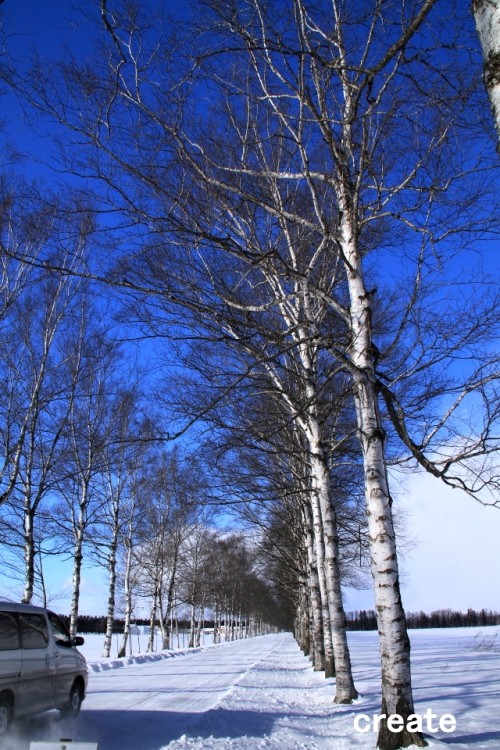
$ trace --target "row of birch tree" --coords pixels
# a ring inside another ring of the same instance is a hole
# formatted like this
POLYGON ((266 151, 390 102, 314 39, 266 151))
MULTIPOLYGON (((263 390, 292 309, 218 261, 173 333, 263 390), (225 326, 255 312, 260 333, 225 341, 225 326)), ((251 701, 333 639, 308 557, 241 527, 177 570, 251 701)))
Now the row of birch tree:
MULTIPOLYGON (((23 264, 4 255, 3 260, 2 311, 0 330, 3 356, 0 362, 0 427, 2 464, 2 490, 0 512, 0 553, 6 594, 28 603, 57 604, 57 597, 69 595, 47 583, 46 569, 55 561, 70 561, 71 586, 70 632, 76 635, 83 579, 93 565, 105 570, 108 586, 104 655, 109 657, 115 618, 122 613, 126 623, 121 652, 126 648, 132 619, 151 609, 151 650, 157 621, 161 625, 162 648, 169 648, 173 618, 191 616, 190 647, 198 643, 204 620, 215 620, 214 639, 235 638, 235 634, 260 632, 276 614, 271 588, 255 573, 255 550, 248 549, 241 538, 216 530, 207 503, 209 484, 204 467, 193 455, 158 448, 158 441, 151 439, 152 412, 144 407, 144 394, 136 383, 140 372, 125 362, 123 347, 110 335, 111 315, 101 305, 87 282, 74 275, 65 275, 23 264)), ((68 264, 83 256, 66 239, 76 231, 31 196, 25 204, 5 191, 3 197, 2 247, 10 254, 13 249, 41 253, 61 242, 60 257, 68 264)), ((76 232, 80 244, 83 240, 80 226, 76 232)))

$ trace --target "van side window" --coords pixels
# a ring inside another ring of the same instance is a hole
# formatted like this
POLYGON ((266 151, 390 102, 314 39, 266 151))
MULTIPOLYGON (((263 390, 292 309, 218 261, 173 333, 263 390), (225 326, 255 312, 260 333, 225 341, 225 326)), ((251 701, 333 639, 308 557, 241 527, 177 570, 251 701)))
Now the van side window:
POLYGON ((0 651, 11 650, 18 649, 20 645, 19 640, 19 632, 16 617, 14 613, 4 612, 0 612, 0 651))
POLYGON ((27 649, 46 648, 49 640, 47 624, 45 617, 39 614, 30 614, 24 613, 20 615, 20 620, 23 648, 27 649))
POLYGON ((54 637, 55 644, 71 647, 71 639, 68 631, 62 620, 58 616, 53 613, 49 611, 47 612, 51 629, 54 637))

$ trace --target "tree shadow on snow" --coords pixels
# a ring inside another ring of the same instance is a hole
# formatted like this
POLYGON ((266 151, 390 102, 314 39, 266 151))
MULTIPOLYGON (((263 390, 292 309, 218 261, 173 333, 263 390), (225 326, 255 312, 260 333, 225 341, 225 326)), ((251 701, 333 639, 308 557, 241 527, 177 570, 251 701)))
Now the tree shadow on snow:
POLYGON ((54 711, 22 721, 15 721, 0 742, 0 750, 28 750, 32 741, 56 742, 63 738, 84 742, 97 742, 100 750, 157 750, 186 732, 187 726, 199 719, 200 714, 180 713, 164 711, 139 711, 130 710, 92 710, 82 711, 78 720, 72 723, 60 720, 54 711))
POLYGON ((279 715, 247 711, 230 711, 223 709, 213 709, 205 713, 134 710, 106 710, 83 710, 78 721, 71 723, 60 720, 57 712, 50 712, 22 721, 15 721, 0 742, 0 750, 28 750, 32 741, 57 742, 63 738, 78 741, 97 742, 100 750, 157 750, 185 734, 197 736, 242 737, 246 736, 263 737, 270 732, 279 715))
POLYGON ((471 734, 458 736, 454 735, 453 737, 439 737, 440 741, 445 744, 465 744, 468 746, 483 742, 496 740, 500 744, 500 731, 496 731, 492 732, 483 732, 476 734, 471 734))
POLYGON ((203 738, 214 737, 242 738, 247 737, 262 738, 270 734, 276 721, 285 716, 284 714, 245 710, 232 710, 221 708, 214 708, 201 715, 196 723, 189 728, 194 736, 203 738))

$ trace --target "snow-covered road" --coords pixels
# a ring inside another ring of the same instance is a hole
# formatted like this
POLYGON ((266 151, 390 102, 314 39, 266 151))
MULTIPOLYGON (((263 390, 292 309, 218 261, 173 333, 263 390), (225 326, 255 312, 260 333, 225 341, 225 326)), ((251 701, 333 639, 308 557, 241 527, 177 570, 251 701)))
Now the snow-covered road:
POLYGON ((199 652, 124 668, 126 679, 122 680, 115 669, 90 675, 88 696, 84 706, 85 723, 92 724, 91 739, 99 741, 99 750, 156 750, 181 735, 205 712, 216 706, 231 688, 258 662, 280 647, 285 636, 281 635, 234 642, 199 652))
POLYGON ((166 711, 183 713, 188 707, 190 714, 205 712, 217 703, 232 685, 238 681, 259 661, 265 658, 272 651, 280 648, 285 636, 281 634, 267 639, 254 639, 229 643, 221 648, 214 648, 169 659, 127 667, 127 681, 122 683, 119 676, 112 670, 91 674, 88 697, 85 703, 85 711, 99 711, 104 698, 108 710, 166 711))
POLYGON ((5 743, 6 750, 27 750, 31 740, 58 740, 62 737, 71 737, 75 740, 98 741, 100 750, 155 750, 182 736, 203 714, 218 705, 224 696, 259 662, 266 661, 274 651, 280 651, 288 635, 280 634, 230 643, 170 658, 154 660, 135 665, 126 665, 120 660, 111 661, 108 669, 96 672, 90 670, 88 692, 78 723, 72 727, 59 720, 55 712, 36 717, 18 726, 5 743))

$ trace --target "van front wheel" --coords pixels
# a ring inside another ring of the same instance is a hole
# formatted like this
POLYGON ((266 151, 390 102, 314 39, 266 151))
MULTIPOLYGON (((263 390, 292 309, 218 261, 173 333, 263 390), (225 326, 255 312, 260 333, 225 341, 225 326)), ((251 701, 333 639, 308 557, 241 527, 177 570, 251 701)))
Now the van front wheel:
POLYGON ((75 718, 79 715, 81 706, 83 700, 81 687, 76 682, 72 687, 70 693, 68 702, 65 707, 61 709, 60 714, 62 719, 70 719, 75 718))
POLYGON ((4 735, 6 732, 12 717, 12 708, 10 702, 4 698, 0 698, 0 736, 4 735))

